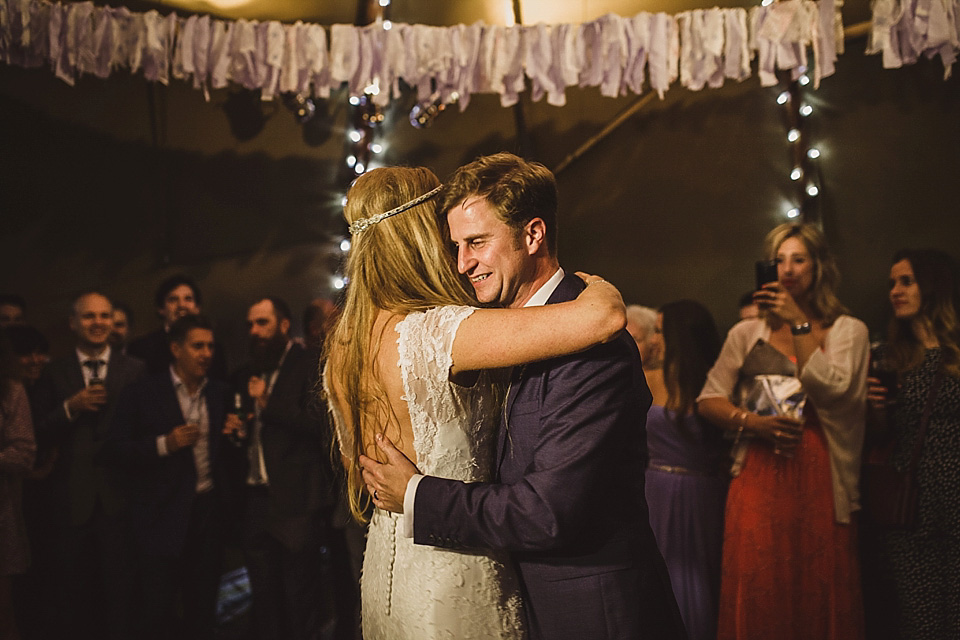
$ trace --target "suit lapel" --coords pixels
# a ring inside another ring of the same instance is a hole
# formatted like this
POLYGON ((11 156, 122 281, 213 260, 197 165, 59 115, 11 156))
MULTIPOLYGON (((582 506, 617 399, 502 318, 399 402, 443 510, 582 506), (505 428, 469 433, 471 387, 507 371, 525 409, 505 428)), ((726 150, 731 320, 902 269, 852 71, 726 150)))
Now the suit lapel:
POLYGON ((79 358, 75 351, 68 361, 68 365, 65 369, 66 382, 67 388, 71 395, 85 388, 85 384, 82 370, 79 358))
MULTIPOLYGON (((498 431, 498 444, 495 466, 498 476, 500 468, 505 456, 507 442, 509 437, 510 417, 514 403, 524 382, 532 375, 538 375, 529 371, 529 366, 523 365, 512 370, 507 395, 500 421, 500 427, 498 431)), ((574 299, 585 286, 583 282, 578 276, 571 274, 566 274, 548 299, 546 304, 553 304, 574 299)))
POLYGON ((208 456, 211 478, 220 440, 219 436, 222 430, 224 421, 223 408, 222 404, 218 400, 218 395, 214 388, 214 382, 208 379, 207 384, 204 390, 204 396, 207 407, 208 423, 208 456))
POLYGON ((169 424, 171 428, 185 424, 185 419, 182 412, 176 392, 174 388, 172 378, 168 369, 165 373, 159 374, 161 394, 159 398, 160 409, 165 419, 161 423, 165 425, 169 424))
POLYGON ((123 358, 118 349, 111 349, 111 354, 107 366, 107 373, 105 381, 108 397, 113 398, 119 393, 123 386, 125 377, 123 358))
POLYGON ((497 452, 495 460, 495 467, 498 477, 500 467, 505 455, 506 444, 509 437, 509 415, 519 390, 520 382, 524 367, 513 367, 510 373, 510 380, 499 423, 497 452))

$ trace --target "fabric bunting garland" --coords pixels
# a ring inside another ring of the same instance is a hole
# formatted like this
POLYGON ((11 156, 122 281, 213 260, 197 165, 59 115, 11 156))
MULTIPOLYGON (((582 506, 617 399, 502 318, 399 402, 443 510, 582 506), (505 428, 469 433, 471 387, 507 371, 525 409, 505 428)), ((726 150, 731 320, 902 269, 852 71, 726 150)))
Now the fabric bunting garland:
MULTIPOLYGON (((719 87, 728 79, 740 81, 751 76, 754 57, 762 86, 776 85, 775 70, 789 70, 794 78, 807 71, 812 48, 814 84, 833 73, 837 54, 843 52, 842 0, 791 0, 750 8, 690 10, 676 15, 643 13, 626 18, 611 14, 580 24, 498 26, 479 23, 444 27, 378 22, 365 26, 221 20, 206 16, 133 12, 123 7, 98 7, 89 2, 61 4, 40 0, 0 0, 0 61, 26 67, 50 65, 57 77, 71 85, 84 73, 104 78, 121 68, 165 84, 172 78, 191 82, 209 98, 209 90, 233 84, 260 90, 264 101, 286 92, 323 97, 346 82, 351 95, 370 94, 374 103, 382 106, 400 95, 400 80, 417 90, 418 99, 455 103, 465 110, 473 93, 499 93, 502 106, 512 106, 528 86, 533 99, 562 107, 567 87, 596 87, 608 97, 654 90, 661 96, 677 81, 690 90, 719 87)), ((910 10, 874 22, 872 45, 889 67, 912 62, 922 53, 940 52, 945 64, 952 64, 957 48, 956 10, 947 0, 915 0, 910 10)), ((878 0, 879 7, 896 7, 896 0, 878 0)))
POLYGON ((939 53, 944 67, 944 79, 949 78, 960 47, 960 0, 875 0, 872 4, 873 17, 869 43, 866 52, 870 54, 882 53, 883 68, 899 68, 906 64, 915 64, 921 55, 931 59, 939 53))

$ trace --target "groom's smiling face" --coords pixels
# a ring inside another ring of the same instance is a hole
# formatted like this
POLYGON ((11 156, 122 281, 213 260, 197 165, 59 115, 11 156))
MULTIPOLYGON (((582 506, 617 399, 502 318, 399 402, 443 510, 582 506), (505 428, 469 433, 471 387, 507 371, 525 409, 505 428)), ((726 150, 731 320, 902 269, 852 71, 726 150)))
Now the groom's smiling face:
POLYGON ((469 278, 479 302, 504 307, 521 307, 535 292, 531 282, 534 269, 533 259, 527 245, 514 229, 501 220, 486 199, 472 196, 448 211, 447 217, 452 241, 456 250, 458 270, 469 278))

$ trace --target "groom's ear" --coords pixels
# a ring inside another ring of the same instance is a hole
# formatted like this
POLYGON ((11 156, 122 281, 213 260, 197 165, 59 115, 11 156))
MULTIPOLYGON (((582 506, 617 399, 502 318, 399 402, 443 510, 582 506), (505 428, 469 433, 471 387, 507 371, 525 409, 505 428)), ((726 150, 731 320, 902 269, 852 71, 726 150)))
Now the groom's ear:
POLYGON ((534 255, 545 245, 546 239, 546 225, 542 218, 537 217, 530 220, 524 228, 523 237, 523 241, 524 247, 529 255, 534 255))

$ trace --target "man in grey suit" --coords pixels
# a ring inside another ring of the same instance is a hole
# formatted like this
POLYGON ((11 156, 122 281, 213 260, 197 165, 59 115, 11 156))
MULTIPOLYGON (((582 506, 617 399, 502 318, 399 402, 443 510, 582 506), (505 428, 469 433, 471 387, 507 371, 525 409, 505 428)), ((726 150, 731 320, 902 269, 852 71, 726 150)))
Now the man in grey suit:
POLYGON ((103 294, 91 292, 79 296, 73 303, 68 325, 76 336, 76 348, 71 354, 51 362, 36 385, 37 436, 58 452, 51 475, 43 481, 49 509, 58 522, 53 554, 41 561, 50 563, 56 585, 50 587, 59 598, 55 619, 61 623, 65 636, 108 635, 115 638, 128 637, 129 608, 127 598, 132 589, 132 566, 125 526, 122 495, 108 471, 94 464, 94 458, 106 433, 116 400, 122 390, 144 372, 144 363, 111 347, 108 341, 112 328, 112 304, 103 294), (96 615, 106 606, 106 616, 96 615))
MULTIPOLYGON (((406 513, 406 527, 416 543, 451 548, 490 548, 511 550, 521 582, 532 640, 682 638, 685 634, 666 570, 650 528, 644 492, 644 470, 647 462, 645 420, 651 400, 635 343, 624 331, 615 340, 575 355, 527 365, 514 370, 499 431, 496 467, 498 483, 464 483, 417 474, 412 464, 386 440, 380 440, 388 465, 361 456, 365 481, 378 507, 406 513)), ((458 270, 470 280, 480 303, 516 308, 574 299, 585 285, 578 277, 563 272, 556 257, 556 185, 553 175, 543 165, 527 162, 508 153, 481 158, 459 169, 445 187, 438 204, 456 249, 458 270)))

